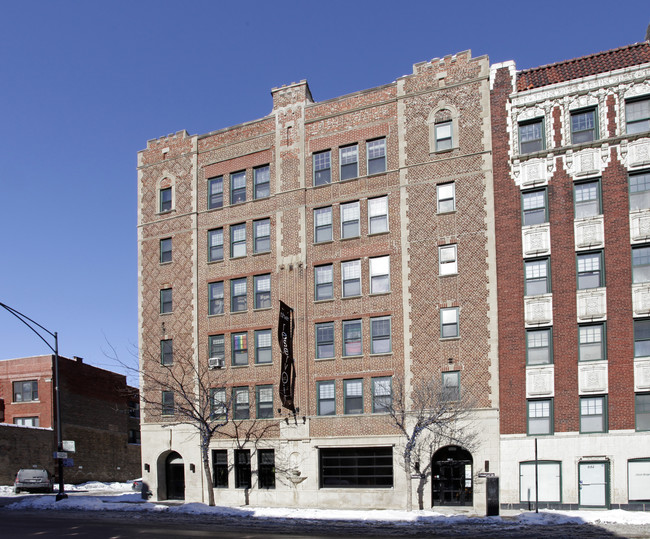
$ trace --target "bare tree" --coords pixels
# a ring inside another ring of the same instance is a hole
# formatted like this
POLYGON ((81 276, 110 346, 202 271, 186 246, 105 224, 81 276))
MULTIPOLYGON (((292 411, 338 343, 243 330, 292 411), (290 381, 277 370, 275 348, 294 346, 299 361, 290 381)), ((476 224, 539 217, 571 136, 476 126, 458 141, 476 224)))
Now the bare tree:
POLYGON ((430 471, 433 453, 442 446, 452 444, 463 446, 470 451, 477 443, 477 432, 471 421, 471 412, 474 407, 470 391, 461 392, 457 387, 444 387, 440 378, 422 379, 416 382, 407 396, 403 379, 395 377, 392 383, 392 397, 387 399, 385 391, 378 391, 374 396, 376 408, 387 412, 390 423, 401 433, 404 443, 402 456, 407 488, 407 509, 412 511, 412 480, 414 474, 418 479, 418 508, 423 509, 424 488, 430 471))

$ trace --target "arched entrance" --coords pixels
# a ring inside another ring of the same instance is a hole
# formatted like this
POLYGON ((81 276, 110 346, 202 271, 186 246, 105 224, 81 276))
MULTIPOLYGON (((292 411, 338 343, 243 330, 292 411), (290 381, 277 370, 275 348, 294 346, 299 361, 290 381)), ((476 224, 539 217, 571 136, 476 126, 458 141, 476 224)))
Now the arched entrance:
POLYGON ((432 506, 460 506, 473 505, 472 456, 468 451, 458 446, 447 446, 440 449, 433 455, 432 462, 432 506))
POLYGON ((165 474, 166 498, 169 499, 184 500, 185 483, 184 482, 184 463, 180 454, 176 452, 171 452, 167 457, 165 461, 165 474))

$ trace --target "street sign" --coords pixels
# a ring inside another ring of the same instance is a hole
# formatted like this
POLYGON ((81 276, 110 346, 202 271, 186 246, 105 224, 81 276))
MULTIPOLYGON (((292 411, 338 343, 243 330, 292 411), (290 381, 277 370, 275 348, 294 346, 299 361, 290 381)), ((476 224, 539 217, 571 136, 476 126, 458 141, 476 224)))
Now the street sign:
POLYGON ((495 477, 495 473, 489 472, 480 472, 477 474, 479 478, 482 478, 495 477))
POLYGON ((73 467, 74 463, 72 458, 66 458, 64 459, 63 460, 63 466, 66 467, 73 467))
POLYGON ((66 440, 62 441, 62 447, 63 451, 68 452, 75 452, 75 441, 69 440, 66 440))
POLYGON ((56 451, 58 452, 54 452, 54 458, 57 459, 64 459, 68 458, 68 456, 67 452, 60 452, 56 451))

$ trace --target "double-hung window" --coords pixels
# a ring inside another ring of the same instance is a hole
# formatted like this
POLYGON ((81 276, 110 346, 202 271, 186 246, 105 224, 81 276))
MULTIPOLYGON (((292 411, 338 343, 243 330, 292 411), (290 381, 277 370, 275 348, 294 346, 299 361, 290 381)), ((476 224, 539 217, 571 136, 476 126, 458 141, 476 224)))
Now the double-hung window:
POLYGON ((268 364, 272 363, 272 350, 271 329, 255 330, 255 362, 258 364, 268 364))
POLYGON ((336 411, 335 396, 335 380, 329 380, 327 381, 321 381, 317 382, 317 394, 318 404, 317 414, 320 416, 331 415, 335 415, 336 411))
POLYGON ((533 120, 519 123, 519 132, 520 154, 526 154, 544 150, 545 146, 543 123, 541 117, 533 120))
POLYGON ((606 348, 605 343, 605 324, 599 324, 583 325, 579 326, 579 361, 589 361, 604 360, 606 348))
POLYGON ((459 401, 461 396, 460 375, 459 371, 442 372, 442 399, 448 402, 455 401, 459 401))
POLYGON ((441 151, 448 150, 452 148, 452 121, 446 121, 444 122, 440 122, 435 124, 435 143, 436 151, 441 151))
POLYGON ((29 381, 25 381, 13 382, 13 402, 23 402, 36 401, 39 399, 38 394, 38 380, 31 380, 29 381))
POLYGON ((388 232, 388 197, 386 196, 368 199, 368 232, 370 235, 388 232))
POLYGON ((453 212, 455 209, 455 182, 437 185, 437 209, 438 213, 444 213, 453 212))
POLYGON ((174 391, 162 391, 161 402, 162 407, 161 412, 163 416, 167 416, 174 415, 175 411, 174 396, 174 391))
POLYGON ((333 264, 326 264, 328 265, 317 266, 314 268, 315 284, 315 301, 333 299, 333 264))
POLYGON ((599 215, 601 214, 600 201, 600 183, 597 179, 596 181, 583 182, 574 184, 575 219, 585 218, 599 215))
POLYGON ((257 418, 273 418, 273 385, 264 385, 262 386, 256 386, 256 402, 257 408, 256 412, 257 418))
POLYGON ((160 294, 160 314, 172 313, 172 288, 167 288, 165 289, 161 289, 160 294))
POLYGON ((647 95, 640 98, 627 100, 626 103, 626 132, 629 134, 642 133, 640 132, 650 131, 650 96, 647 95))
POLYGON ((329 150, 324 151, 313 154, 314 182, 314 186, 324 185, 331 183, 331 151, 329 150))
MULTIPOLYGON (((271 489, 275 488, 275 456, 274 449, 258 449, 258 480, 259 488, 266 489, 271 489)), ((273 417, 271 409, 271 415, 268 417, 273 417)))
POLYGON ((630 211, 650 209, 650 171, 629 175, 629 187, 630 211))
POLYGON ((634 321, 634 357, 646 357, 650 356, 650 319, 639 319, 634 321))
POLYGON ((255 254, 259 253, 268 252, 271 250, 270 239, 270 218, 264 219, 253 221, 254 242, 253 246, 255 254))
MULTIPOLYGON (((235 469, 235 488, 250 489, 252 484, 251 465, 250 450, 246 449, 237 449, 234 451, 235 469)), ((246 418, 248 418, 247 414, 246 418)))
POLYGON ((231 312, 239 312, 247 310, 247 279, 245 276, 244 278, 234 279, 231 280, 231 312))
POLYGON ((231 225, 230 228, 231 253, 230 254, 231 258, 243 257, 246 256, 246 223, 239 223, 241 224, 231 225))
POLYGON ((250 415, 249 400, 249 387, 235 387, 233 390, 233 419, 249 419, 250 415))
POLYGON ((528 365, 539 365, 550 364, 553 362, 552 355, 552 328, 542 328, 540 329, 531 329, 526 332, 526 352, 528 365))
POLYGON ((382 138, 367 142, 367 153, 368 175, 380 173, 386 171, 386 138, 382 138))
POLYGON ((392 381, 391 377, 377 377, 372 379, 372 413, 384 413, 390 411, 392 403, 392 381))
POLYGON ((223 228, 219 228, 217 229, 213 229, 208 231, 208 262, 211 262, 223 260, 223 228))
POLYGON ((328 242, 332 240, 332 206, 329 207, 314 209, 314 243, 328 242))
POLYGON ((173 364, 173 339, 164 339, 160 341, 161 349, 161 365, 168 366, 173 364))
POLYGON ((208 178, 208 209, 215 209, 223 207, 223 176, 217 176, 219 177, 208 178))
POLYGON ((370 281, 370 294, 378 294, 390 292, 390 256, 383 256, 369 259, 370 281))
POLYGON ((571 134, 572 144, 577 144, 595 141, 598 139, 598 126, 597 109, 595 108, 584 109, 572 112, 571 115, 571 134))
MULTIPOLYGON (((39 418, 35 416, 31 417, 14 417, 14 424, 17 425, 29 427, 39 427, 39 418)), ((129 441, 129 443, 140 443, 133 441, 133 442, 129 441)), ((129 435, 131 432, 129 430, 129 435)))
POLYGON ((361 295, 361 264, 360 260, 351 260, 353 261, 342 262, 341 267, 342 273, 343 297, 352 297, 361 295))
POLYGON ((391 317, 388 316, 370 318, 371 354, 386 354, 390 353, 392 349, 391 334, 391 317))
POLYGON ((232 365, 236 366, 248 364, 248 359, 247 332, 239 332, 231 334, 232 365))
POLYGON ((343 329, 343 356, 357 356, 362 354, 362 323, 360 319, 356 320, 351 320, 343 321, 342 325, 343 329))
POLYGON ((650 246, 642 246, 632 248, 632 265, 633 283, 641 283, 650 282, 650 246))
POLYGON ((580 433, 598 433, 607 431, 607 400, 605 396, 599 396, 593 397, 580 397, 580 433))
POLYGON ((457 245, 447 245, 438 247, 439 253, 439 274, 440 276, 457 274, 457 245))
POLYGON ((550 293, 551 289, 550 282, 550 266, 548 257, 543 259, 531 260, 525 261, 525 295, 530 296, 540 295, 550 293))
POLYGON ((316 357, 320 359, 323 358, 334 358, 334 322, 317 323, 315 327, 316 335, 316 357))
POLYGON ((226 400, 226 388, 210 388, 210 414, 212 419, 225 419, 227 414, 228 404, 226 400))
POLYGON ((227 450, 212 450, 213 481, 214 488, 228 488, 228 470, 229 470, 227 454, 227 450))
POLYGON ((636 431, 650 431, 650 393, 641 393, 635 395, 635 413, 636 431))
POLYGON ((602 255, 602 251, 597 252, 583 253, 577 255, 577 284, 579 290, 586 289, 596 288, 604 286, 602 255))
POLYGON ((441 338, 453 338, 459 336, 459 309, 456 307, 452 308, 440 308, 441 338))
POLYGON ((209 304, 208 315, 214 315, 223 314, 224 310, 224 286, 223 281, 208 283, 208 294, 209 304))
POLYGON ((208 340, 209 354, 209 358, 222 361, 225 359, 225 338, 223 334, 213 335, 209 336, 208 340))
POLYGON ((270 196, 270 165, 265 165, 254 169, 254 199, 266 198, 270 196))
POLYGON ((528 419, 528 435, 540 435, 553 434, 553 399, 545 399, 543 400, 531 400, 527 401, 528 419))
POLYGON ((269 273, 264 275, 260 275, 254 276, 254 295, 255 309, 263 309, 271 307, 271 277, 269 273))
POLYGON ((542 189, 540 190, 530 191, 522 193, 522 218, 524 226, 542 224, 548 221, 546 206, 546 189, 542 189))
POLYGON ((232 173, 230 176, 230 204, 236 204, 241 203, 246 201, 246 172, 241 170, 240 172, 232 173))
POLYGON ((172 238, 165 238, 160 240, 160 263, 166 263, 172 261, 172 238))
POLYGON ((168 212, 172 210, 172 187, 167 187, 169 188, 164 188, 160 189, 159 194, 159 212, 161 213, 168 212))
POLYGON ((356 237, 360 236, 360 205, 358 201, 342 204, 340 207, 341 217, 341 239, 356 237))
POLYGON ((346 147, 341 147, 339 151, 340 159, 340 180, 342 181, 358 177, 358 145, 354 144, 346 147))
POLYGON ((363 383, 362 379, 354 379, 352 380, 344 380, 344 414, 363 414, 363 383))

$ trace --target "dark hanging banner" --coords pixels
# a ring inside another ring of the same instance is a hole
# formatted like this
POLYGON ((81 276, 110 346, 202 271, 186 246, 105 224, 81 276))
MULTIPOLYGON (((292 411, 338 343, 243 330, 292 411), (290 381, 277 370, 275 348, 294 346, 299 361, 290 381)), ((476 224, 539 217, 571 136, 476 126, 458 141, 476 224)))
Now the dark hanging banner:
POLYGON ((296 375, 293 354, 293 337, 294 327, 293 310, 280 300, 280 306, 278 330, 278 339, 282 357, 281 368, 281 375, 279 387, 279 391, 281 402, 283 407, 295 413, 294 396, 295 383, 296 375))

